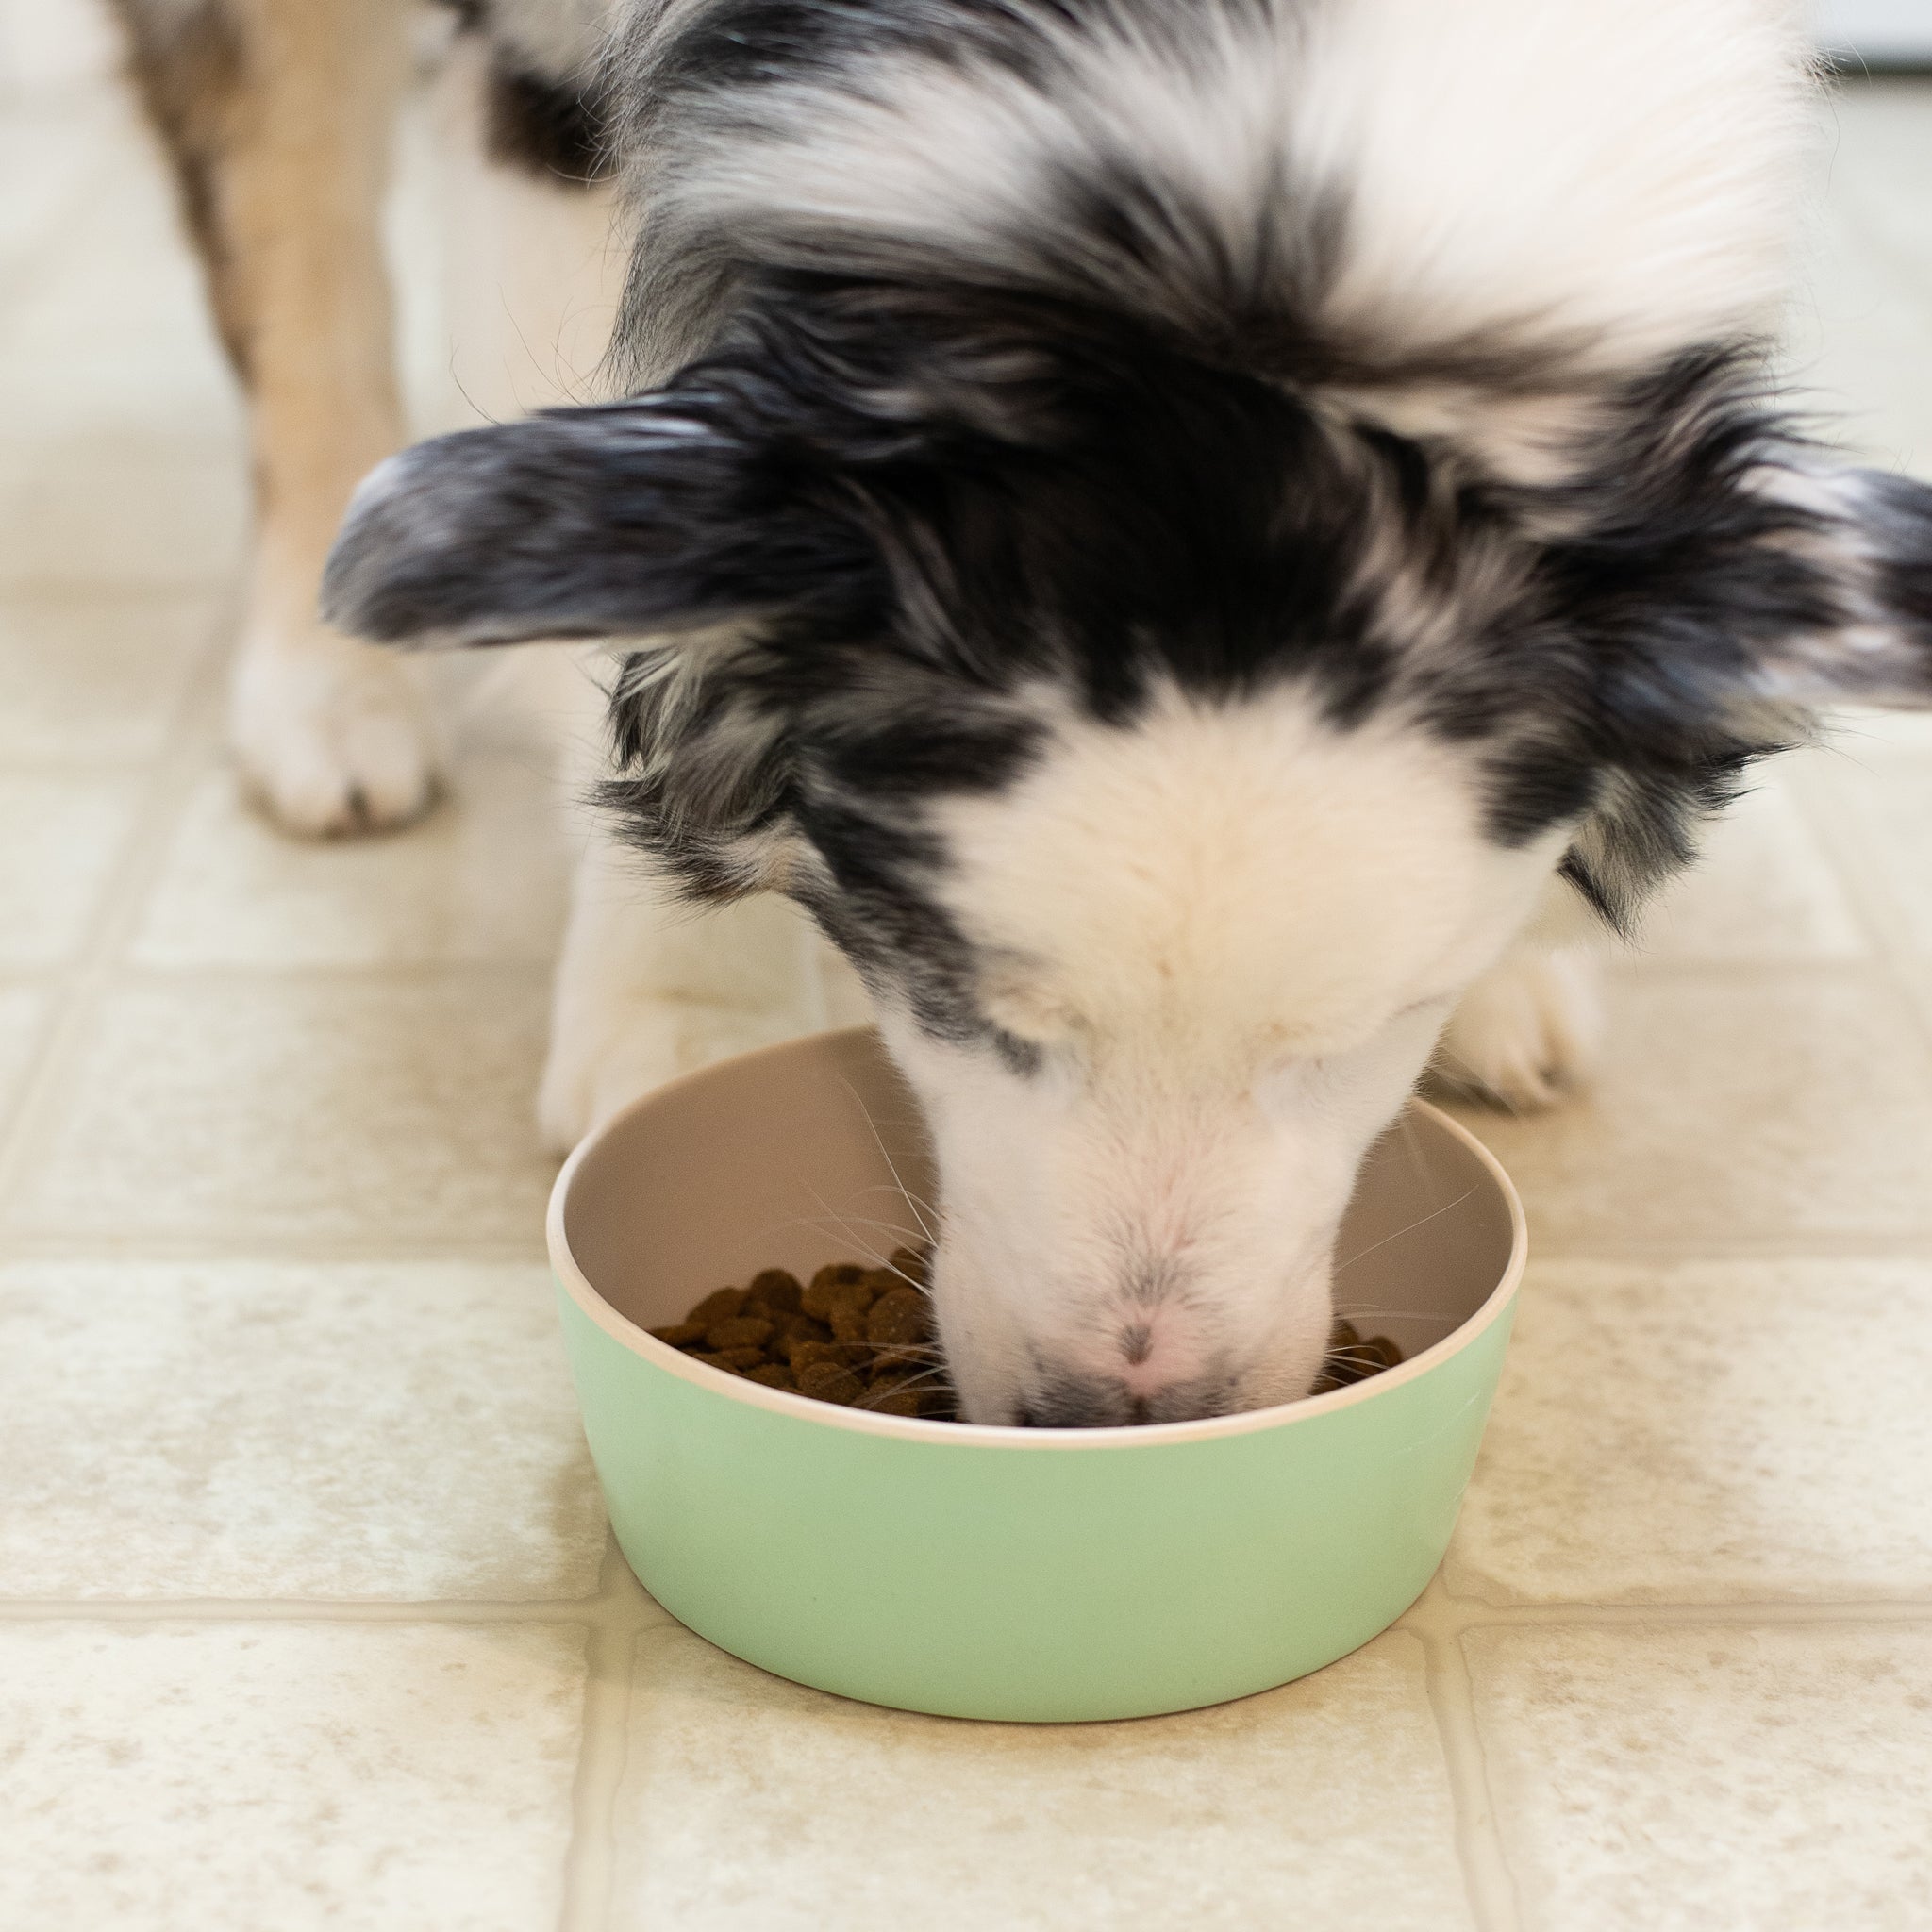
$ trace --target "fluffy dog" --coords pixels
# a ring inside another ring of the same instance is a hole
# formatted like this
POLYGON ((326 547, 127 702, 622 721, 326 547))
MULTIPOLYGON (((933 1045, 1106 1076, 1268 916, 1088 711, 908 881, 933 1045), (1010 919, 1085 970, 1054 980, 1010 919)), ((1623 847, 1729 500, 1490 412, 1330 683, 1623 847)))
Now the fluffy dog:
POLYGON ((609 697, 614 757, 563 974, 546 1108, 563 1136, 675 1061, 688 1015, 793 970, 760 894, 799 906, 855 967, 933 1124, 947 1209, 933 1285, 942 1341, 969 1420, 1085 1425, 1219 1413, 1296 1396, 1313 1380, 1327 1331, 1332 1241, 1360 1159, 1437 1049, 1507 1100, 1545 1099, 1587 1052, 1594 998, 1574 947, 1591 924, 1624 929, 1755 759, 1800 739, 1824 703, 1932 698, 1932 491, 1834 465, 1772 407, 1762 365, 1812 110, 1795 25, 1751 0, 647 0, 621 22, 599 71, 637 232, 618 352, 630 397, 441 440, 388 462, 360 489, 326 573, 325 610, 340 628, 399 645, 629 637, 609 697), (699 934, 666 923, 676 895, 727 909, 699 934), (626 845, 645 854, 658 891, 624 884, 626 845))

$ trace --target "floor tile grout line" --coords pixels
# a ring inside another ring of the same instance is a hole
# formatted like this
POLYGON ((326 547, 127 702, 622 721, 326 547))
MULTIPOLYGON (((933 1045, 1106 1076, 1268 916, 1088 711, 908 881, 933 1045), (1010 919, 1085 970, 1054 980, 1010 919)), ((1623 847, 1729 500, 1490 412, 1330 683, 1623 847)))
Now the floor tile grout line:
POLYGON ((186 1267, 245 1264, 279 1268, 459 1266, 543 1269, 549 1266, 541 1241, 534 1239, 490 1241, 440 1241, 432 1237, 385 1236, 307 1239, 272 1230, 219 1238, 177 1235, 156 1229, 92 1230, 83 1235, 45 1234, 0 1224, 0 1265, 83 1265, 136 1262, 186 1267))
MULTIPOLYGON (((1881 1232, 1855 1229, 1827 1229, 1768 1237, 1696 1235, 1641 1237, 1619 1241, 1592 1234, 1573 1241, 1539 1234, 1534 1203, 1530 1205, 1530 1268, 1535 1271, 1548 1264, 1663 1265, 1743 1264, 1785 1261, 1832 1265, 1850 1259, 1920 1261, 1932 1253, 1932 1227, 1881 1232)), ((1471 1128, 1481 1139, 1479 1124, 1471 1128)))
POLYGON ((502 1599, 139 1598, 29 1599, 0 1600, 0 1625, 27 1625, 49 1623, 243 1624, 257 1623, 338 1624, 346 1626, 415 1624, 447 1624, 485 1625, 536 1624, 586 1627, 630 1634, 673 1620, 648 1599, 603 1590, 585 1598, 502 1599))
POLYGON ((245 991, 276 985, 293 988, 438 987, 455 980, 499 984, 548 985, 553 962, 534 955, 493 960, 472 958, 402 958, 348 963, 169 964, 128 958, 117 961, 103 974, 114 991, 148 988, 185 988, 245 991))
POLYGON ((1523 1918, 1517 1887, 1496 1824, 1496 1809, 1474 1705, 1474 1691, 1458 1628, 1440 1616, 1442 1599, 1434 1585, 1414 1622, 1404 1624, 1424 1646, 1426 1691, 1444 1760, 1454 1816, 1456 1848, 1473 1917, 1480 1932, 1521 1932, 1523 1918))
MULTIPOLYGON (((0 1224, 0 1263, 96 1263, 130 1260, 186 1265, 242 1262, 308 1266, 458 1265, 546 1266, 544 1248, 535 1237, 450 1238, 379 1230, 363 1234, 308 1235, 265 1224, 224 1235, 123 1223, 58 1233, 28 1223, 0 1224)), ((1724 1266, 1784 1262, 1826 1267, 1851 1260, 1922 1264, 1932 1259, 1932 1228, 1900 1234, 1831 1231, 1823 1236, 1607 1241, 1593 1238, 1580 1242, 1544 1241, 1534 1244, 1531 1268, 1645 1265, 1724 1266)))
MULTIPOLYGON (((59 575, 0 575, 0 608, 18 603, 57 601, 93 604, 125 604, 141 608, 161 600, 200 601, 220 605, 232 623, 235 610, 234 571, 225 571, 192 576, 144 578, 93 577, 59 575)), ((246 459, 238 446, 233 458, 239 463, 246 459)))
MULTIPOLYGON (((592 1630, 589 1643, 585 1702, 573 1798, 573 1832, 566 1860, 564 1893, 558 1932, 602 1932, 609 1919, 616 1861, 615 1807, 625 1770, 638 1646, 641 1633, 655 1624, 640 1614, 626 1623, 610 1622, 592 1630)), ((608 1594, 617 1595, 627 1586, 628 1568, 612 1536, 607 1546, 604 1573, 608 1594)))
POLYGON ((1795 955, 1718 958, 1678 958, 1637 952, 1606 955, 1614 978, 1627 984, 1691 988, 1713 985, 1740 985, 1753 989, 1782 984, 1828 982, 1856 979, 1886 958, 1885 949, 1875 933, 1863 932, 1867 949, 1862 954, 1826 957, 1795 955))
MULTIPOLYGON (((607 1557, 598 1590, 583 1597, 498 1598, 370 1598, 180 1596, 0 1598, 0 1622, 77 1621, 261 1621, 575 1623, 620 1630, 654 1627, 677 1621, 636 1589, 618 1557, 607 1557)), ((1465 1630, 1481 1627, 1669 1624, 1674 1626, 1790 1624, 1932 1624, 1932 1592, 1924 1598, 1897 1597, 1672 1599, 1634 1603, 1582 1599, 1505 1605, 1454 1591, 1439 1579, 1426 1596, 1391 1628, 1465 1630)))
POLYGON ((22 1163, 36 1141, 36 1128, 66 1092, 66 1075, 81 1050, 85 1032, 104 991, 117 954, 151 895, 160 856, 174 835, 192 787, 215 740, 214 712, 235 612, 233 594, 216 607, 199 660, 184 682, 171 714, 166 753, 149 769, 137 791, 134 820, 98 891, 85 938, 64 977, 57 986, 28 1068, 20 1079, 0 1137, 0 1211, 9 1198, 22 1163))
POLYGON ((1487 1627, 1641 1626, 1647 1624, 1678 1627, 1754 1626, 1771 1624, 1834 1626, 1932 1624, 1932 1591, 1923 1598, 1890 1596, 1793 1598, 1674 1599, 1636 1603, 1581 1599, 1504 1605, 1453 1591, 1443 1587, 1437 1614, 1458 1631, 1487 1627))

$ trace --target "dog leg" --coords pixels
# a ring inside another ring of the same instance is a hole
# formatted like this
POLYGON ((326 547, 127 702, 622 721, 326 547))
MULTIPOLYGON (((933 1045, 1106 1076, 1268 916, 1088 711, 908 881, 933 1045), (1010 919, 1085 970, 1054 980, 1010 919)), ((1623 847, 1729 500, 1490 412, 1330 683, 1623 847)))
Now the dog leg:
POLYGON ((433 795, 438 757, 416 667, 327 630, 313 612, 320 569, 353 485, 403 441, 379 216, 393 115, 404 73, 405 8, 391 0, 203 0, 200 6, 119 0, 133 42, 135 75, 173 162, 188 224, 202 257, 220 334, 248 394, 258 530, 230 709, 232 741, 246 780, 283 825, 316 836, 403 824, 424 810, 433 795))
POLYGON ((629 1102, 668 1079, 716 1058, 864 1016, 863 994, 803 914, 777 894, 762 894, 703 911, 678 903, 601 831, 592 832, 576 874, 572 908, 555 984, 549 1056, 540 1093, 538 1120, 546 1142, 560 1153, 629 1102))
POLYGON ((1513 1111, 1538 1111, 1586 1082, 1595 1063, 1604 1030, 1601 960, 1581 945, 1543 948, 1522 944, 1513 948, 1466 991, 1437 1048, 1431 1070, 1448 1085, 1513 1111))

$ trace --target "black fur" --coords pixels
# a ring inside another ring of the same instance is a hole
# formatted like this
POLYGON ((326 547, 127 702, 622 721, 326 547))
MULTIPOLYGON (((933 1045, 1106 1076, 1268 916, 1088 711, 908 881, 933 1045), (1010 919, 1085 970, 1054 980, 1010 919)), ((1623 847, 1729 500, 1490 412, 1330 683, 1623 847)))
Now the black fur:
POLYGON ((481 37, 491 43, 485 108, 484 142, 491 159, 577 187, 609 177, 617 164, 609 100, 604 73, 588 38, 568 64, 558 63, 554 49, 548 65, 522 44, 515 29, 520 24, 514 0, 440 0, 462 33, 481 37))
MULTIPOLYGON (((1571 827, 1565 876, 1614 925, 1692 852, 1701 821, 1733 796, 1750 762, 1804 734, 1806 708, 1832 694, 1932 696, 1932 491, 1893 478, 1819 482, 1824 460, 1766 404, 1750 344, 1714 344, 1587 388, 1596 427, 1559 484, 1506 483, 1469 447, 1394 434, 1331 394, 1449 376, 1506 395, 1563 388, 1570 344, 1451 343, 1394 364, 1383 343, 1327 340, 1309 322, 1347 210, 1314 194, 1251 260, 1191 245, 1209 225, 1123 154, 1058 182, 1000 274, 968 273, 940 249, 673 219, 644 225, 630 326, 699 355, 648 395, 442 440, 409 454, 353 512, 326 579, 332 618, 390 641, 707 632, 633 654, 612 692, 617 774, 603 794, 630 838, 703 898, 780 883, 876 981, 891 983, 935 1034, 992 1039, 1017 1066, 1028 1058, 976 1010, 977 963, 933 891, 943 859, 921 815, 928 795, 1008 785, 1040 744, 1039 690, 1125 726, 1161 683, 1225 699, 1291 679, 1311 691, 1341 730, 1393 709, 1463 750, 1486 786, 1491 836, 1508 845, 1571 827)), ((986 47, 1024 76, 1049 60, 1045 42, 997 1, 724 0, 662 40, 647 12, 616 70, 631 147, 676 175, 680 142, 735 111, 753 126, 768 82, 893 41, 955 58, 986 47)))
POLYGON ((485 140, 491 158, 576 186, 609 177, 615 163, 598 88, 573 81, 558 81, 527 69, 510 53, 499 51, 491 67, 486 108, 485 140))

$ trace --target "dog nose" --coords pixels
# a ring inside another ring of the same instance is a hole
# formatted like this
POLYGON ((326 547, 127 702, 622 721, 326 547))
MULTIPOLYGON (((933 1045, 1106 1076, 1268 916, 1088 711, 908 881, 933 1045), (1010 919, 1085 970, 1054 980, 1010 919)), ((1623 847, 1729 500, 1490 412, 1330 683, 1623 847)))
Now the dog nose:
POLYGON ((1135 1389, 1114 1376, 1063 1374, 1046 1379, 1031 1392, 1015 1418, 1021 1426, 1086 1428, 1115 1426, 1192 1419, 1224 1412, 1228 1391, 1208 1378, 1196 1378, 1148 1391, 1135 1389))

